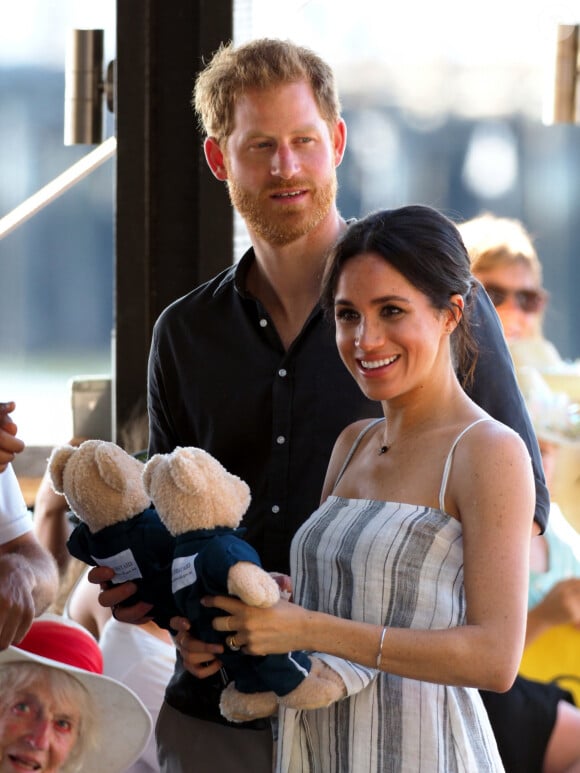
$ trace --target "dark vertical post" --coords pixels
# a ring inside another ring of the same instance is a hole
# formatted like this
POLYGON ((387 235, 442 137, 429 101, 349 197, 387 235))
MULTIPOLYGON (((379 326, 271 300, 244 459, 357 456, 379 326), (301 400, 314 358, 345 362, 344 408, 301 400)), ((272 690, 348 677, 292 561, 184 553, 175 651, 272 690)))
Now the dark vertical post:
POLYGON ((191 105, 191 96, 196 74, 220 43, 233 37, 233 0, 117 0, 116 115, 117 150, 116 251, 113 402, 116 433, 129 418, 134 405, 146 395, 146 369, 152 326, 165 305, 233 262, 233 216, 225 188, 214 180, 207 168, 191 105))

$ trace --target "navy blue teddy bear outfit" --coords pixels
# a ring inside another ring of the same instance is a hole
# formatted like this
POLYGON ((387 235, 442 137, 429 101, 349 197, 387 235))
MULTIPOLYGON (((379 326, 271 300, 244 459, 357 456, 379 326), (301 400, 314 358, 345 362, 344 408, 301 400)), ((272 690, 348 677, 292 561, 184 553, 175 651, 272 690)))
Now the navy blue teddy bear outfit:
POLYGON ((70 554, 89 565, 105 565, 113 567, 120 577, 112 582, 130 580, 138 586, 137 592, 122 605, 129 606, 141 600, 153 604, 153 609, 149 614, 160 627, 170 630, 169 620, 178 613, 171 590, 171 565, 175 543, 175 539, 160 520, 157 511, 152 507, 139 514, 93 533, 84 522, 78 523, 66 543, 70 554))
MULTIPOLYGON (((240 561, 262 566, 256 550, 239 537, 246 530, 217 527, 212 529, 192 530, 176 537, 172 578, 174 597, 181 614, 188 618, 192 626, 191 633, 207 642, 225 644, 226 633, 213 630, 212 623, 213 617, 225 615, 223 610, 203 607, 200 602, 203 596, 230 595, 227 590, 227 580, 229 569, 240 561)), ((273 691, 280 696, 286 695, 298 686, 309 673, 311 664, 307 655, 302 652, 261 656, 252 656, 229 649, 226 644, 223 655, 219 656, 237 690, 246 693, 273 691)))

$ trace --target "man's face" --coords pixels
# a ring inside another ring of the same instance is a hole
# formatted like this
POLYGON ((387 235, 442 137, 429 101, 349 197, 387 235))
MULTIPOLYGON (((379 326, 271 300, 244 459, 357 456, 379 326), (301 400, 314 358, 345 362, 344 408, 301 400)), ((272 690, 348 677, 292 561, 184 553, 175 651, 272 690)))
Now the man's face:
POLYGON ((327 217, 334 207, 337 188, 336 169, 344 150, 345 129, 342 120, 332 130, 321 116, 310 86, 305 81, 280 86, 264 91, 248 91, 237 100, 235 111, 235 127, 225 146, 224 163, 231 201, 245 221, 249 231, 271 244, 282 245, 290 243, 312 231, 327 217))

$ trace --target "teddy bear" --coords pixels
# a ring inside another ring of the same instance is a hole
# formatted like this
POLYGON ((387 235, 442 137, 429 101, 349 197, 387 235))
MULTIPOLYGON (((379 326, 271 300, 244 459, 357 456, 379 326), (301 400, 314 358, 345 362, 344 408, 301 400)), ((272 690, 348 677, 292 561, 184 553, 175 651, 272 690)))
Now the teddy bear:
POLYGON ((224 654, 219 656, 232 680, 221 693, 220 710, 225 719, 238 723, 276 714, 279 704, 292 708, 318 708, 329 705, 345 696, 346 688, 340 676, 321 660, 302 651, 264 656, 248 655, 235 646, 235 638, 212 628, 212 618, 226 614, 221 610, 203 607, 200 600, 207 595, 235 595, 250 606, 271 607, 281 598, 278 584, 262 567, 258 554, 242 537, 245 530, 239 525, 251 501, 249 486, 238 477, 228 472, 219 461, 201 448, 179 447, 169 454, 155 454, 145 465, 143 476, 144 485, 162 521, 175 540, 172 574, 172 586, 176 604, 181 615, 189 619, 192 635, 204 641, 224 644, 224 654))
POLYGON ((77 446, 67 445, 54 448, 48 461, 48 472, 52 486, 57 493, 64 495, 71 510, 80 521, 71 533, 67 545, 70 554, 89 565, 104 565, 115 569, 114 585, 129 580, 137 585, 137 592, 123 603, 128 606, 142 600, 154 605, 149 614, 160 627, 170 630, 169 620, 177 613, 171 588, 171 564, 174 548, 174 539, 160 520, 143 485, 143 463, 112 442, 90 439, 77 446))

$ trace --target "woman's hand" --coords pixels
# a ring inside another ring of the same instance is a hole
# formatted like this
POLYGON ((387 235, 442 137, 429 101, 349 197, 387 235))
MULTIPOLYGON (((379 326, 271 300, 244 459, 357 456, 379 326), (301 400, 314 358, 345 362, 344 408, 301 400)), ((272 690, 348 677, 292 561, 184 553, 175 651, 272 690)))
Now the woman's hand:
POLYGON ((282 599, 273 607, 259 608, 249 606, 237 599, 219 596, 217 597, 207 597, 202 600, 204 606, 222 609, 230 615, 216 617, 213 622, 214 629, 223 632, 230 632, 235 636, 235 640, 245 653, 253 655, 263 655, 289 652, 300 649, 313 649, 307 638, 307 622, 310 612, 297 605, 282 599))

